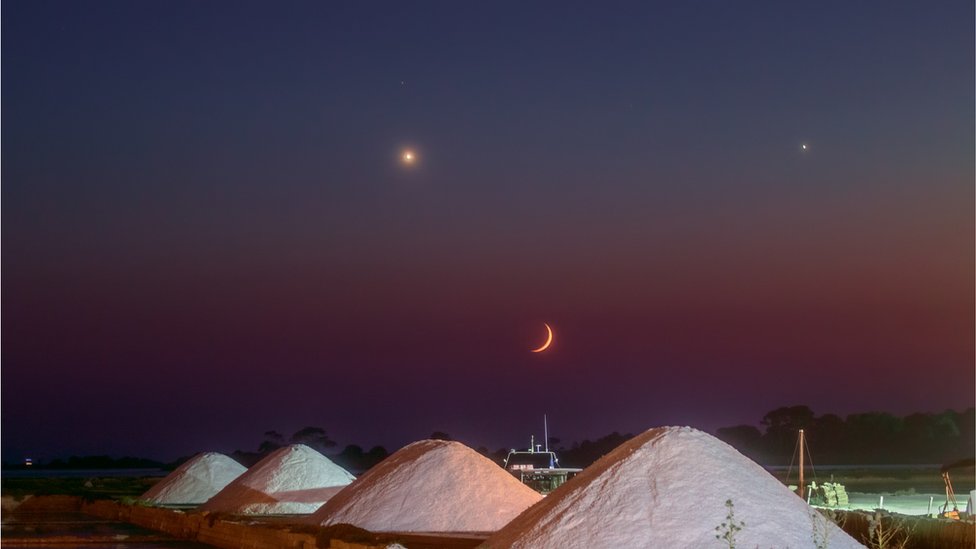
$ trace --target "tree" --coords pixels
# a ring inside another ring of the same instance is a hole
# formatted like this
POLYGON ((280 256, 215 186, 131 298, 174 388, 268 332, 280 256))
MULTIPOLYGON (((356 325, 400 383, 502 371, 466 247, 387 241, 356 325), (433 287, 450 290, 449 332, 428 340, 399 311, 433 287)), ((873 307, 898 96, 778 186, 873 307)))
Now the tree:
POLYGON ((341 452, 332 458, 337 464, 350 471, 356 472, 363 471, 362 464, 364 460, 364 451, 360 446, 351 444, 346 446, 341 452))
POLYGON ((282 434, 273 430, 269 430, 264 433, 265 440, 258 446, 258 453, 265 455, 284 446, 285 442, 282 434))
POLYGON ((761 453, 762 445, 762 434, 756 426, 748 425, 739 425, 737 426, 719 428, 716 433, 718 438, 739 450, 739 451, 753 459, 757 459, 761 453))
POLYGON ((771 429, 775 431, 784 430, 796 432, 800 429, 808 427, 812 424, 815 414, 807 405, 797 405, 796 406, 782 407, 767 413, 761 420, 761 424, 766 427, 767 434, 771 429))
POLYGON ((903 420, 887 413, 873 412, 848 415, 845 424, 849 442, 848 447, 854 458, 862 462, 890 462, 892 453, 901 450, 897 446, 903 426, 903 420))
MULTIPOLYGON (((935 414, 916 413, 901 417, 879 412, 852 414, 843 419, 833 413, 816 417, 807 406, 780 407, 766 414, 761 421, 765 431, 760 445, 765 455, 752 458, 765 463, 788 463, 796 448, 798 429, 805 428, 812 455, 820 463, 945 463, 970 455, 976 443, 976 410, 969 408, 961 412, 950 410, 935 414)), ((747 448, 755 442, 756 430, 748 425, 719 428, 717 436, 749 455, 747 448)), ((574 451, 581 446, 576 443, 574 451)))
POLYGON ((328 449, 335 447, 337 443, 331 439, 323 428, 308 426, 297 431, 291 436, 290 441, 293 444, 303 444, 324 453, 328 449))
POLYGON ((575 467, 584 467, 588 466, 601 457, 633 437, 633 434, 621 434, 616 431, 595 441, 585 440, 580 443, 574 443, 571 448, 562 453, 560 460, 561 465, 575 467))
POLYGON ((815 416, 813 411, 807 406, 801 405, 786 407, 782 407, 768 413, 762 418, 761 423, 765 428, 765 432, 763 436, 763 445, 770 458, 783 462, 788 461, 795 447, 799 430, 808 428, 812 425, 815 416))
POLYGON ((845 434, 844 419, 834 414, 826 414, 813 419, 813 423, 808 429, 809 433, 808 437, 811 447, 816 449, 820 461, 836 461, 840 458, 837 453, 845 444, 845 434))
POLYGON ((363 448, 357 445, 352 444, 346 446, 342 451, 333 458, 335 462, 354 473, 361 473, 366 471, 385 459, 389 456, 387 450, 381 446, 375 446, 367 452, 364 452, 363 448))
POLYGON ((948 457, 953 458, 966 456, 958 456, 959 449, 973 449, 976 445, 976 409, 972 408, 968 408, 958 414, 957 421, 957 426, 960 433, 960 437, 957 441, 955 446, 950 453, 956 454, 948 457))
POLYGON ((434 440, 438 440, 451 441, 453 440, 450 435, 444 432, 438 431, 434 431, 429 437, 429 439, 434 440))
POLYGON ((366 460, 364 464, 366 469, 371 468, 387 458, 390 455, 384 446, 375 446, 369 450, 365 456, 366 460))

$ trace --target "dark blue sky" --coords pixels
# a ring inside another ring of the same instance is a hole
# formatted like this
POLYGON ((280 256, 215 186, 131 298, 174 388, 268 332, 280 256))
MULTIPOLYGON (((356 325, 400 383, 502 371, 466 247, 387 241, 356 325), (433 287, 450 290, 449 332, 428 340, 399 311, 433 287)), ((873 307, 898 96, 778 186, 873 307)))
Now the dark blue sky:
POLYGON ((879 410, 903 413, 974 405, 974 10, 972 2, 680 3, 410 3, 30 2, 5 2, 2 25, 3 457, 121 452, 169 458, 199 450, 253 447, 264 430, 323 425, 342 443, 398 445, 442 429, 474 445, 520 445, 547 410, 564 440, 679 422, 707 428, 752 421, 778 405, 805 403, 822 413, 879 410), (554 325, 557 343, 546 357, 525 352, 542 338, 542 321, 554 325), (418 151, 419 164, 407 170, 396 159, 405 146, 418 151))

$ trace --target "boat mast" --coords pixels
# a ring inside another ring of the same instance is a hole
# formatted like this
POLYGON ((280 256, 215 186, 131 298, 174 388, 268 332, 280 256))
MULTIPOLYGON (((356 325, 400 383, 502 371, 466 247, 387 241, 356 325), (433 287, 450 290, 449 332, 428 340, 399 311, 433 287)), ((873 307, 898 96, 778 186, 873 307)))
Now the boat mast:
POLYGON ((548 452, 549 450, 548 442, 549 440, 548 433, 547 420, 547 416, 548 415, 544 414, 544 425, 545 447, 545 451, 548 452))
POLYGON ((799 433, 799 496, 804 500, 804 455, 805 451, 804 446, 805 441, 804 430, 800 428, 799 433))

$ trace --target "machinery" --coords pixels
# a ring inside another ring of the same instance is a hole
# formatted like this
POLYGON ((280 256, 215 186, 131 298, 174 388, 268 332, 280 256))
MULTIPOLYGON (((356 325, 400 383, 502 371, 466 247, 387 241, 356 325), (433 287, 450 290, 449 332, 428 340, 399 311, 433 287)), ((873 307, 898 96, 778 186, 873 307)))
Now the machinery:
POLYGON ((941 469, 941 475, 945 483, 946 503, 942 506, 939 517, 957 520, 972 518, 972 509, 968 507, 966 511, 960 512, 958 508, 958 503, 954 492, 949 473, 950 470, 964 468, 973 468, 976 464, 976 459, 971 458, 944 465, 941 469), (948 509, 951 503, 952 509, 948 509))

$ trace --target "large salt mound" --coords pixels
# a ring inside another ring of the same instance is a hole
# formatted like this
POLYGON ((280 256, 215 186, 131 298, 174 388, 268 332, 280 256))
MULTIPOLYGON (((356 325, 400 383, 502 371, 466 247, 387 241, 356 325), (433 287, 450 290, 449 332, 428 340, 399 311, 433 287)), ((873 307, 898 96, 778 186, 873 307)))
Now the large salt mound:
POLYGON ((352 475, 315 450, 300 444, 281 448, 270 454, 249 469, 203 505, 202 510, 239 514, 310 514, 354 479, 352 475))
POLYGON ((162 505, 198 505, 204 503, 245 472, 246 468, 223 454, 209 452, 196 455, 157 483, 140 498, 150 503, 162 505))
POLYGON ((541 499, 541 495, 524 485, 497 465, 461 443, 436 440, 424 440, 407 445, 370 470, 313 514, 311 520, 314 524, 329 525, 347 523, 372 531, 383 532, 490 532, 499 529, 524 510, 541 499))
POLYGON ((661 548, 718 547, 722 542, 717 540, 715 527, 726 521, 726 500, 732 499, 736 523, 742 520, 746 524, 734 537, 738 547, 766 547, 815 548, 826 532, 828 545, 833 549, 862 547, 856 541, 818 513, 758 465, 715 437, 689 427, 663 427, 649 430, 617 448, 514 520, 486 541, 484 548, 661 548))

